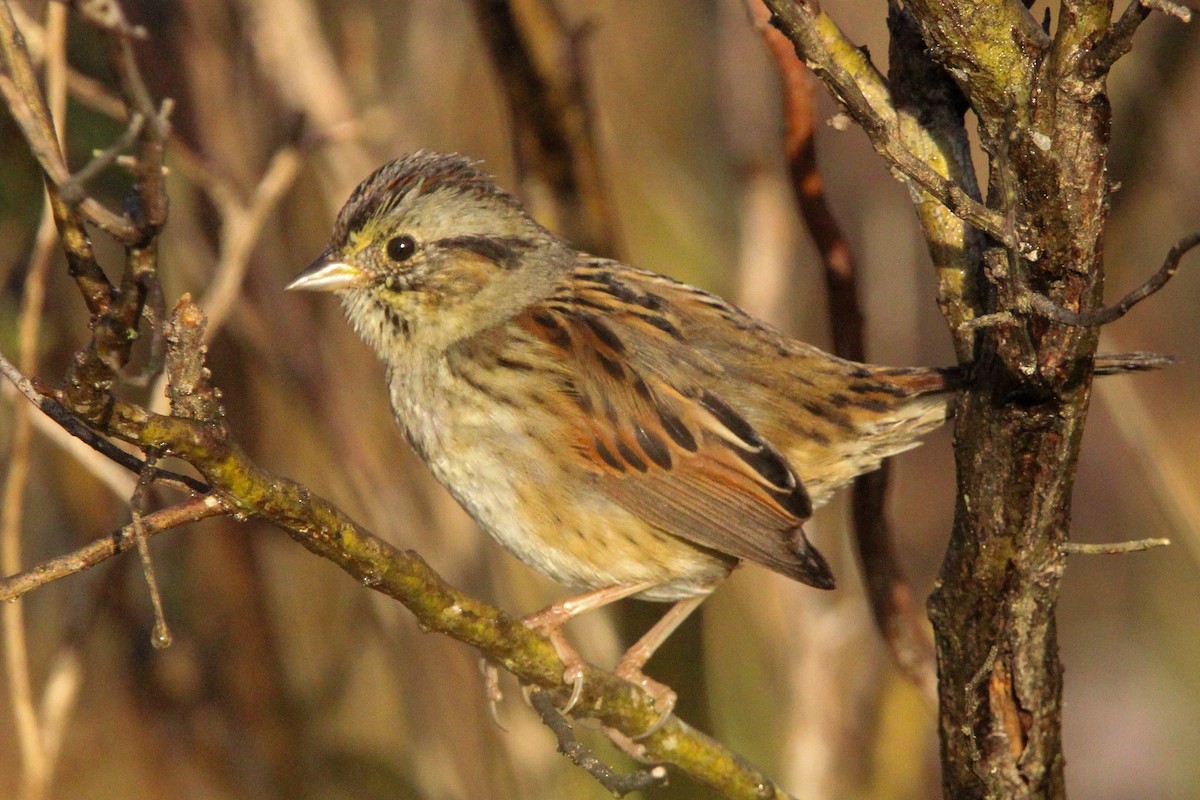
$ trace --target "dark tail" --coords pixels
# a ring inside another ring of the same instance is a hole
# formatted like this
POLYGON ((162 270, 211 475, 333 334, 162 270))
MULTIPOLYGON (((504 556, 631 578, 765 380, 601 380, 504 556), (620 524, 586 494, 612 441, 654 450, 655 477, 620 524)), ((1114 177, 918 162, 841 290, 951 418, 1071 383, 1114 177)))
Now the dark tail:
POLYGON ((1098 376, 1121 374, 1132 372, 1149 371, 1164 368, 1175 364, 1177 360, 1174 356, 1149 352, 1132 352, 1113 354, 1100 354, 1095 357, 1094 366, 1094 374, 1098 376))

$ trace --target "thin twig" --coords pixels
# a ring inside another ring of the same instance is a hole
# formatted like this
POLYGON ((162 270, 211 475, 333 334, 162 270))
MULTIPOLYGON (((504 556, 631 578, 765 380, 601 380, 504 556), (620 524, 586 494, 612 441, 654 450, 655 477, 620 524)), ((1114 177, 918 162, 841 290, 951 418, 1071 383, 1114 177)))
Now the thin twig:
POLYGON ((666 767, 660 764, 622 775, 604 763, 588 748, 575 737, 571 724, 555 707, 555 697, 546 691, 536 691, 529 694, 530 703, 540 716, 543 722, 556 737, 559 751, 565 755, 575 764, 590 774, 608 791, 616 797, 622 797, 634 791, 642 791, 666 785, 668 777, 666 767))
POLYGON ((1166 15, 1174 17, 1184 23, 1190 23, 1193 11, 1187 6, 1181 3, 1172 2, 1171 0, 1140 0, 1140 4, 1150 8, 1166 15))
MULTIPOLYGON (((28 399, 40 410, 65 430, 101 454, 137 475, 144 469, 144 461, 118 447, 82 422, 58 399, 42 392, 0 352, 0 372, 28 399)), ((204 482, 192 477, 166 470, 158 470, 156 477, 158 482, 191 492, 206 493, 211 490, 204 482)))
POLYGON ((1071 554, 1101 555, 1110 554, 1121 554, 1141 551, 1170 545, 1170 540, 1166 538, 1146 538, 1142 539, 1113 543, 1092 543, 1066 542, 1059 546, 1062 553, 1071 554))
POLYGON ((1182 238, 1172 247, 1159 270, 1139 286, 1111 305, 1100 309, 1078 312, 1063 308, 1041 293, 1029 292, 1028 299, 1031 309, 1057 322, 1076 327, 1096 327, 1108 324, 1124 316, 1136 305, 1161 289, 1178 271, 1180 261, 1185 254, 1200 244, 1200 231, 1182 238))
POLYGON ((1107 71, 1122 57, 1131 51, 1135 34, 1142 24, 1148 17, 1151 11, 1149 4, 1136 0, 1131 0, 1119 18, 1111 25, 1106 33, 1100 40, 1087 58, 1087 68, 1090 73, 1100 75, 1107 71))
POLYGON ((64 201, 71 205, 80 202, 86 197, 86 184, 102 171, 115 162, 120 155, 131 146, 141 132, 145 119, 141 114, 135 113, 131 118, 124 132, 114 142, 111 146, 95 154, 91 161, 70 176, 59 188, 64 201))
MULTIPOLYGON (((750 11, 759 21, 758 27, 772 55, 783 86, 785 134, 785 149, 795 195, 805 222, 822 259, 829 300, 829 312, 835 355, 859 362, 866 361, 864 319, 858 298, 857 273, 852 251, 827 202, 816 158, 813 112, 807 72, 786 36, 766 23, 759 0, 753 0, 750 11)), ((852 515, 856 548, 873 617, 898 666, 924 693, 931 702, 936 701, 936 671, 933 648, 911 588, 901 566, 885 509, 889 470, 886 463, 878 471, 855 479, 852 490, 852 515)))
MULTIPOLYGON (((24 571, 0 579, 0 602, 13 600, 49 583, 91 568, 106 560, 136 547, 136 533, 134 524, 130 523, 105 537, 94 541, 72 552, 46 561, 24 571)), ((176 505, 141 516, 141 526, 144 537, 148 538, 188 523, 227 513, 226 507, 220 499, 213 494, 188 499, 176 505)))
POLYGON ((147 491, 154 478, 157 455, 153 450, 147 454, 146 465, 139 477, 130 501, 135 543, 149 592, 155 620, 151 643, 157 649, 167 648, 171 643, 172 637, 166 620, 156 574, 149 549, 143 520, 147 491))

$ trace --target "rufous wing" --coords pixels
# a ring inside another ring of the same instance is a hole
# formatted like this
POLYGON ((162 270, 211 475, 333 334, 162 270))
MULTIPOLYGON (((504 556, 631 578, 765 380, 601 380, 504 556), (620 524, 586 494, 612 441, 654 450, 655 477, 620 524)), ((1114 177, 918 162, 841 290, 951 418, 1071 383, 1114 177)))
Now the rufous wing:
POLYGON ((579 466, 593 474, 596 486, 621 506, 673 536, 736 558, 750 560, 815 587, 830 588, 835 584, 826 560, 805 540, 801 525, 813 512, 809 497, 788 461, 721 397, 721 367, 684 346, 669 312, 629 287, 598 286, 593 292, 575 282, 571 298, 554 297, 524 312, 517 324, 557 351, 555 362, 563 368, 562 390, 570 395, 566 424, 579 466))

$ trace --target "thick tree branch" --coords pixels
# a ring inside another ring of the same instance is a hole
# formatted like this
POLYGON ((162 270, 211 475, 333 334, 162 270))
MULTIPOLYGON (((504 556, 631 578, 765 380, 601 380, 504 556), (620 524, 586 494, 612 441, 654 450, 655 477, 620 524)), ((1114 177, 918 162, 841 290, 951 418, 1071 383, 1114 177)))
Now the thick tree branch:
MULTIPOLYGON (((899 119, 898 133, 911 149, 975 199, 981 199, 963 117, 969 105, 948 73, 929 58, 919 29, 907 7, 891 0, 888 13, 889 43, 889 84, 899 119)), ((937 275, 937 301, 949 325, 958 363, 967 365, 974 357, 975 336, 969 325, 982 311, 981 260, 986 237, 923 192, 915 207, 937 275)))
POLYGON ((919 24, 930 47, 932 56, 956 79, 983 123, 1003 118, 1010 109, 1025 107, 1030 99, 1031 81, 1038 60, 1050 44, 1049 38, 1025 7, 1010 0, 983 0, 971 3, 950 3, 937 0, 909 0, 906 4, 919 24))

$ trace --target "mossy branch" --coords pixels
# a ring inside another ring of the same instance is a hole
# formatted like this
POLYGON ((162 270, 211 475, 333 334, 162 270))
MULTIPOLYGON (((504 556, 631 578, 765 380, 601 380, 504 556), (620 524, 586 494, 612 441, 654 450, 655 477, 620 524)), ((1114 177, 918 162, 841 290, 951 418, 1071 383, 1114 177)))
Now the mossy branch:
MULTIPOLYGON (((193 465, 208 485, 175 475, 175 485, 211 492, 141 518, 143 536, 218 513, 273 522, 311 552, 335 563, 362 584, 404 603, 424 630, 443 633, 475 647, 526 683, 552 693, 560 703, 567 698, 563 664, 551 642, 515 618, 450 586, 415 553, 399 550, 363 528, 330 503, 297 483, 258 467, 232 437, 203 356, 204 313, 186 296, 180 300, 165 331, 171 416, 122 400, 115 391, 145 319, 143 308, 157 283, 157 238, 168 218, 161 168, 170 102, 155 109, 130 48, 130 39, 143 34, 120 15, 86 18, 108 38, 112 62, 126 106, 139 116, 120 143, 133 145, 137 218, 118 216, 95 203, 81 180, 73 179, 59 150, 24 46, 6 1, 0 4, 0 91, 44 173, 71 271, 91 315, 91 340, 74 357, 66 381, 54 390, 21 375, 1 356, 2 371, 46 414, 79 436, 86 430, 130 443, 155 456, 175 456, 193 465), (115 286, 97 263, 84 223, 95 222, 127 246, 124 274, 115 286), (71 204, 61 198, 64 186, 70 186, 71 204)), ((787 798, 766 775, 719 743, 671 715, 653 734, 638 740, 639 752, 649 760, 668 763, 730 798, 787 798)), ((588 665, 573 717, 593 719, 631 739, 654 726, 660 717, 652 697, 639 686, 588 665)), ((0 580, 0 596, 15 597, 55 576, 77 572, 129 548, 130 536, 125 529, 67 558, 0 580)), ((89 442, 106 454, 118 454, 103 438, 91 436, 89 442)), ((122 453, 124 466, 137 469, 143 463, 122 453)), ((87 176, 112 163, 113 150, 87 176)))

